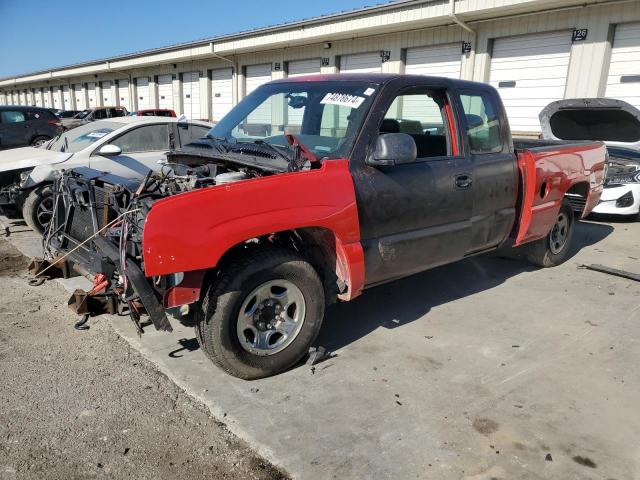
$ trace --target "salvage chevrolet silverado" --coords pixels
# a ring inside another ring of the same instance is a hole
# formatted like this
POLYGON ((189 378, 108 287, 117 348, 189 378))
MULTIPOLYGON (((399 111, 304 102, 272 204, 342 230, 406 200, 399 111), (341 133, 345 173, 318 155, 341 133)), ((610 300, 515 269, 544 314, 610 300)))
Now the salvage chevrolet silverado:
POLYGON ((157 329, 172 330, 164 310, 189 304, 201 347, 213 362, 231 374, 248 380, 268 376, 292 367, 306 353, 320 330, 326 305, 337 300, 351 300, 373 286, 504 246, 522 247, 529 261, 548 268, 566 260, 576 219, 588 215, 602 193, 606 150, 601 142, 513 141, 498 93, 488 85, 434 77, 377 74, 303 77, 272 82, 252 92, 203 138, 169 155, 164 169, 133 185, 95 171, 69 171, 56 184, 56 213, 45 241, 51 255, 65 253, 80 271, 93 275, 96 287, 90 292, 77 292, 71 302, 78 312, 128 311, 140 330, 140 315, 146 312, 157 329))

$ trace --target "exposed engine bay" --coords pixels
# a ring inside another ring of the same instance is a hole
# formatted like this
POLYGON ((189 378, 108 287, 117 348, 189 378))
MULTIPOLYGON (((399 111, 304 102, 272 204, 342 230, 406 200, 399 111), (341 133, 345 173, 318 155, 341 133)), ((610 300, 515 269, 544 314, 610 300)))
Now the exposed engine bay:
POLYGON ((75 271, 94 280, 94 289, 88 292, 76 291, 68 305, 79 314, 91 314, 112 313, 129 314, 141 333, 140 314, 148 313, 158 330, 172 330, 161 303, 165 291, 181 281, 178 275, 149 280, 145 277, 142 250, 142 236, 145 219, 155 202, 182 193, 273 174, 247 162, 242 164, 223 160, 218 162, 210 156, 193 155, 183 152, 169 152, 167 163, 157 172, 150 172, 141 183, 85 168, 65 171, 54 184, 54 215, 44 238, 44 257, 48 264, 56 264, 62 256, 75 271))

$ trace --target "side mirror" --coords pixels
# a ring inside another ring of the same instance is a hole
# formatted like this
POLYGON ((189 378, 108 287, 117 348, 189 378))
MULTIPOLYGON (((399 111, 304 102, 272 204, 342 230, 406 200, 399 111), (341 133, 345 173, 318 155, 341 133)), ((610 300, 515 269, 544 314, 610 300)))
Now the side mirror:
POLYGON ((107 144, 103 146, 102 146, 98 152, 99 155, 108 156, 116 156, 121 154, 122 152, 121 148, 115 145, 111 144, 107 144))
POLYGON ((417 155, 417 147, 415 141, 410 135, 403 133, 386 133, 378 136, 375 150, 371 156, 367 158, 366 163, 371 166, 390 166, 415 162, 417 155))

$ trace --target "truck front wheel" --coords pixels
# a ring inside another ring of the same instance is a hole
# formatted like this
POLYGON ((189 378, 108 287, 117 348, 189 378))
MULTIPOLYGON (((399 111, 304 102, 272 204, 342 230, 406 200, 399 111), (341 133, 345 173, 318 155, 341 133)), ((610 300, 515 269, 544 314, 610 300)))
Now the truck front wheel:
POLYGON ((552 267, 560 264, 567 260, 574 231, 576 221, 573 211, 569 202, 564 200, 558 213, 556 222, 547 236, 524 246, 524 252, 527 260, 536 265, 542 267, 552 267))
POLYGON ((270 376, 290 368, 304 356, 319 332, 323 320, 325 304, 323 285, 313 266, 295 253, 283 249, 265 248, 246 253, 243 257, 224 268, 217 277, 207 285, 202 301, 195 309, 196 333, 202 349, 215 364, 231 375, 248 380, 270 376))

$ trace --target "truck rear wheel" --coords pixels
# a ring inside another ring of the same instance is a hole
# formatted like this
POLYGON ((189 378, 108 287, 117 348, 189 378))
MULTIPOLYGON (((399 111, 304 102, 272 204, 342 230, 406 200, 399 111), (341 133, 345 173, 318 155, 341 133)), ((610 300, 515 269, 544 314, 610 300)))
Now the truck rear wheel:
POLYGON ((565 200, 561 205, 556 222, 547 236, 524 246, 524 253, 527 260, 535 265, 542 267, 551 267, 559 265, 567 260, 576 222, 574 213, 569 202, 565 200))
POLYGON ((319 332, 324 314, 325 300, 322 282, 312 265, 294 253, 283 249, 271 248, 256 250, 229 265, 207 286, 203 299, 195 309, 196 334, 202 349, 215 364, 231 375, 248 380, 270 376, 290 368, 304 356, 319 332))

